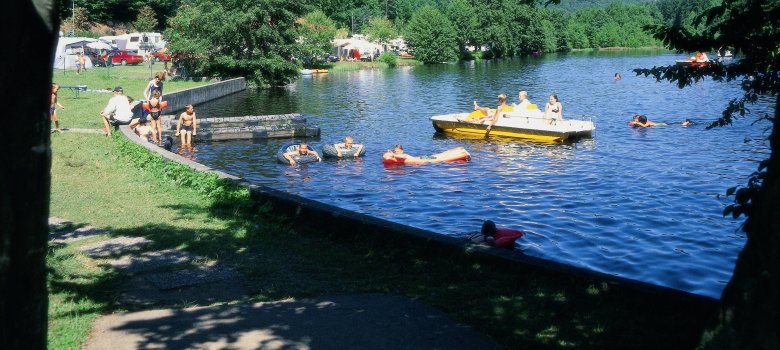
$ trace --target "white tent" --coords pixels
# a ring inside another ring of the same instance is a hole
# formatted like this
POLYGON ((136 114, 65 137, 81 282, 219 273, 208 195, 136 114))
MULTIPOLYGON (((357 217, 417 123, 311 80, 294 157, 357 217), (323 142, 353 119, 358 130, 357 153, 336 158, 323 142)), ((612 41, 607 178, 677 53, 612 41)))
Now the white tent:
POLYGON ((338 41, 334 40, 334 44, 337 45, 337 55, 341 57, 349 57, 350 50, 357 50, 362 56, 369 55, 373 54, 377 52, 382 52, 384 51, 382 46, 362 39, 338 39, 338 41))
POLYGON ((87 47, 98 50, 111 50, 112 46, 109 44, 104 42, 98 41, 97 42, 93 42, 86 44, 87 47))
MULTIPOLYGON (((90 43, 98 42, 96 39, 80 37, 60 37, 56 48, 54 59, 53 68, 62 69, 75 69, 79 53, 84 52, 84 48, 90 43)), ((90 57, 86 57, 85 68, 92 68, 93 66, 90 57)))

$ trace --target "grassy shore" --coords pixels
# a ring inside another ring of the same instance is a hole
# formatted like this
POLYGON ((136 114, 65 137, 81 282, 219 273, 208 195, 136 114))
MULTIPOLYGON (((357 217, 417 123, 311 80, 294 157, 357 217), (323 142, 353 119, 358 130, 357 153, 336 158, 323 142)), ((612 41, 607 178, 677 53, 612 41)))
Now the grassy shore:
MULTIPOLYGON (((342 61, 331 63, 326 67, 332 72, 336 72, 357 71, 363 69, 381 69, 390 68, 387 64, 378 61, 370 62, 366 62, 358 61, 354 62, 342 61)), ((422 65, 422 62, 412 59, 396 59, 396 67, 405 66, 415 66, 422 65)))
MULTIPOLYGON (((705 310, 661 297, 614 287, 600 282, 480 260, 459 254, 440 255, 419 248, 390 243, 385 239, 369 236, 346 241, 326 229, 314 235, 295 232, 283 218, 277 218, 268 206, 250 201, 246 190, 222 183, 211 177, 168 162, 119 137, 108 138, 97 135, 64 133, 51 135, 53 148, 51 215, 72 220, 78 225, 91 225, 109 229, 112 234, 69 245, 51 245, 48 260, 50 271, 49 347, 53 349, 80 348, 96 316, 128 309, 112 290, 124 277, 78 252, 77 246, 118 235, 144 237, 156 242, 147 249, 177 248, 231 265, 244 274, 249 295, 256 301, 274 301, 283 299, 370 292, 400 294, 423 301, 488 335, 507 348, 557 349, 646 348, 692 348, 711 315, 705 310)), ((75 99, 70 107, 71 113, 88 112, 75 99)), ((117 85, 130 85, 122 79, 113 79, 117 85)))
MULTIPOLYGON (((125 94, 139 100, 143 98, 143 92, 146 86, 151 79, 150 69, 146 66, 135 66, 97 67, 78 74, 73 70, 64 70, 55 69, 53 74, 52 81, 62 86, 72 86, 85 85, 91 90, 102 91, 100 92, 76 92, 67 88, 61 89, 58 95, 59 101, 66 109, 57 111, 60 121, 60 128, 102 128, 103 124, 100 118, 99 113, 105 106, 110 97, 112 89, 118 85, 123 87, 125 94)), ((201 85, 206 83, 184 80, 164 81, 164 94, 201 85)), ((164 67, 160 63, 153 65, 152 72, 160 71, 164 67)))

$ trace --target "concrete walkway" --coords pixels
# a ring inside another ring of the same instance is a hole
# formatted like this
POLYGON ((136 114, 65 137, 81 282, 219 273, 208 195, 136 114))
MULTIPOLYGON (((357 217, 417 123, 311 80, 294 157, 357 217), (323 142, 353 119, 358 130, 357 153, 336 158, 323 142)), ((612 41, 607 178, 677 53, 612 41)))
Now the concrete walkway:
POLYGON ((92 349, 231 349, 500 349, 498 345, 470 328, 452 320, 436 309, 403 296, 378 294, 328 296, 305 300, 289 300, 261 303, 248 303, 244 291, 245 277, 230 267, 178 250, 144 251, 144 247, 154 243, 142 237, 109 237, 111 232, 93 227, 78 227, 66 220, 50 218, 50 242, 61 244, 71 244, 90 238, 88 243, 77 247, 79 251, 123 275, 124 281, 114 291, 122 303, 149 310, 101 316, 96 319, 85 349, 92 349), (216 302, 229 303, 217 306, 167 307, 182 304, 188 305, 209 305, 216 302), (94 243, 96 237, 106 238, 94 243))

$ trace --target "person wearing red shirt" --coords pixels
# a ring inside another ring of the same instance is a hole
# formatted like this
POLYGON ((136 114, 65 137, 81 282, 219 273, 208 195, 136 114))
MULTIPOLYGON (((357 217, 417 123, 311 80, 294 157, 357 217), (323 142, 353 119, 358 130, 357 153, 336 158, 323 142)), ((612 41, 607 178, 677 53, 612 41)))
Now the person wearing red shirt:
POLYGON ((482 226, 481 233, 483 236, 483 241, 487 244, 492 246, 508 248, 514 247, 514 244, 517 239, 526 234, 522 231, 507 228, 497 227, 493 221, 486 219, 482 226))

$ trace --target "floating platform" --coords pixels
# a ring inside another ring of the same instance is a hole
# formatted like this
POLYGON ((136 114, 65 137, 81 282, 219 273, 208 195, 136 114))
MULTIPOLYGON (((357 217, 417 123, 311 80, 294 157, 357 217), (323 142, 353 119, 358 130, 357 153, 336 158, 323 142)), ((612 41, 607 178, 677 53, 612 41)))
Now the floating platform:
MULTIPOLYGON (((276 138, 307 138, 320 136, 320 130, 319 126, 308 125, 305 117, 299 114, 282 114, 277 115, 201 118, 197 118, 197 134, 194 139, 201 141, 216 141, 276 138)), ((173 116, 163 117, 161 126, 165 135, 175 136, 177 121, 173 116)))

